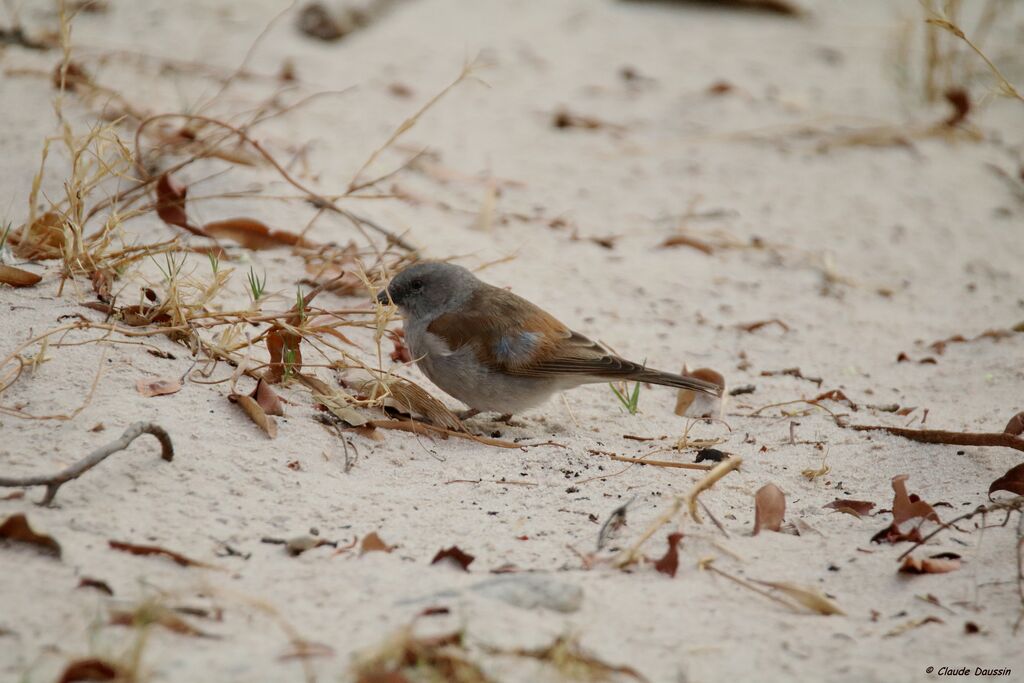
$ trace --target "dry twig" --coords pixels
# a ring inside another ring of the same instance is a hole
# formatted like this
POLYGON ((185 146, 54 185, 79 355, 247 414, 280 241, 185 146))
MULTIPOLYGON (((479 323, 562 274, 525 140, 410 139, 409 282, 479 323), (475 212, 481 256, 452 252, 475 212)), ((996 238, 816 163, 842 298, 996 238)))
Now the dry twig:
POLYGON ((925 443, 968 446, 985 446, 1006 447, 1024 452, 1024 438, 1005 433, 995 433, 961 432, 937 430, 919 430, 879 425, 851 425, 850 428, 859 431, 883 431, 912 440, 925 443))
POLYGON ((153 423, 137 422, 128 427, 120 438, 96 450, 76 463, 55 474, 43 476, 35 476, 18 478, 0 477, 0 487, 17 487, 46 486, 46 492, 39 505, 50 505, 61 485, 69 481, 77 478, 116 452, 126 449, 134 440, 143 434, 151 434, 159 440, 162 449, 161 458, 169 463, 173 458, 173 447, 169 434, 161 427, 153 423))

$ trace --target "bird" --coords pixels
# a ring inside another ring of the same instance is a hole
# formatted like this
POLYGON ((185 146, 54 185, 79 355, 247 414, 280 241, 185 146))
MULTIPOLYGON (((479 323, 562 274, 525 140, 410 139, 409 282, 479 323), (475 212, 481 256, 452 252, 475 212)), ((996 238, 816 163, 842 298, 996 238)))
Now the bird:
POLYGON ((404 340, 419 369, 440 389, 469 407, 460 417, 468 418, 480 413, 498 413, 503 420, 543 404, 555 393, 589 383, 632 380, 722 396, 722 386, 695 378, 656 370, 625 359, 570 328, 538 306, 508 290, 485 283, 465 267, 447 262, 421 261, 402 269, 376 296, 378 304, 395 304, 404 317, 404 340))

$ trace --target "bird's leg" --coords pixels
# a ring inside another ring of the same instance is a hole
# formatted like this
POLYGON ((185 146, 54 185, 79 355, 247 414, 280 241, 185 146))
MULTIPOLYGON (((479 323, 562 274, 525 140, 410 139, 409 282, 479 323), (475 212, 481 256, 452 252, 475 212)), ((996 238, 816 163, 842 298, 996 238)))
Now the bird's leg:
POLYGON ((465 420, 475 416, 481 412, 477 409, 469 409, 456 413, 457 417, 461 420, 465 420))

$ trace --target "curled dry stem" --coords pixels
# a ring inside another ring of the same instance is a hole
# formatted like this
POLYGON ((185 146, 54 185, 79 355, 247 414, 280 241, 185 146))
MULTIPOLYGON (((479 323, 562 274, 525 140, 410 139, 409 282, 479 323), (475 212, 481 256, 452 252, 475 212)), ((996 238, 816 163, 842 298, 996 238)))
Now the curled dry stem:
POLYGON ((174 455, 172 442, 168 433, 161 427, 152 423, 138 422, 129 426, 119 439, 97 449, 76 463, 59 472, 50 475, 15 478, 11 477, 0 477, 0 487, 17 487, 46 486, 46 492, 39 505, 51 505, 60 486, 80 476, 97 465, 111 455, 127 448, 135 439, 144 434, 153 435, 161 444, 161 456, 163 460, 170 462, 174 455))

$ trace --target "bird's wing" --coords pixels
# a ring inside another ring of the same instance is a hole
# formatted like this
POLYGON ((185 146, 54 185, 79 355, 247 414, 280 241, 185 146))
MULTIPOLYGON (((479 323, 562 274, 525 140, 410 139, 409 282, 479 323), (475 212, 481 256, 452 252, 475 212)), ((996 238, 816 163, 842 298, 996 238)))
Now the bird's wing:
POLYGON ((474 350, 479 361, 488 367, 514 375, 536 377, 550 377, 570 375, 587 375, 613 378, 641 371, 642 367, 611 354, 601 345, 574 331, 532 303, 506 290, 486 286, 480 289, 459 311, 441 315, 428 326, 429 332, 443 339, 453 351, 468 345, 474 350))

